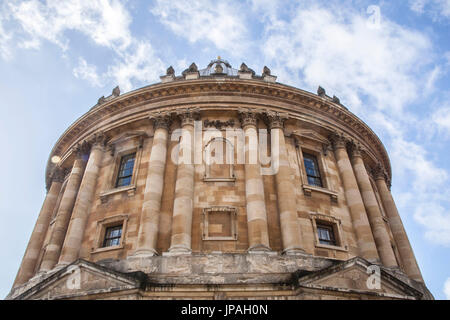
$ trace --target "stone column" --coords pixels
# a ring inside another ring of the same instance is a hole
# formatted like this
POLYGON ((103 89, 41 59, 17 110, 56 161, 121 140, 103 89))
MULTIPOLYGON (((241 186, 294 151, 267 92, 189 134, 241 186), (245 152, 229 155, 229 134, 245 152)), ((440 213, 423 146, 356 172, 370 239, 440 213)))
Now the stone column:
POLYGON ((287 151, 285 143, 284 128, 284 123, 285 119, 277 113, 267 113, 266 116, 269 123, 269 127, 271 131, 271 160, 274 171, 277 191, 277 200, 280 220, 283 248, 284 254, 300 254, 304 253, 300 225, 298 219, 295 194, 294 192, 295 188, 291 178, 292 174, 288 159, 287 151))
POLYGON ((80 144, 74 149, 75 159, 68 181, 57 212, 55 221, 49 243, 44 254, 42 262, 40 267, 40 271, 49 271, 55 266, 59 258, 70 219, 83 175, 85 167, 87 154, 88 152, 86 143, 80 144))
POLYGON ((71 263, 78 259, 81 246, 87 221, 93 201, 97 179, 99 172, 104 151, 105 137, 103 134, 99 133, 94 136, 88 162, 84 173, 73 210, 72 215, 66 235, 58 265, 63 266, 71 263))
POLYGON ((339 172, 341 177, 348 206, 350 211, 360 256, 369 261, 375 263, 379 263, 379 257, 364 205, 352 167, 350 162, 346 148, 346 139, 340 135, 335 135, 331 137, 331 139, 334 145, 334 151, 339 172))
POLYGON ((180 113, 182 133, 178 161, 173 212, 171 243, 169 250, 170 253, 179 254, 191 254, 191 242, 192 222, 194 198, 194 134, 194 119, 195 115, 190 109, 180 113))
POLYGON ((46 196, 27 247, 20 267, 14 283, 13 288, 28 281, 34 274, 36 266, 50 222, 61 188, 64 176, 63 171, 57 167, 52 174, 52 180, 50 188, 46 196))
POLYGON ((249 112, 240 112, 240 120, 245 136, 245 169, 246 203, 246 209, 248 225, 249 252, 253 252, 270 251, 268 229, 263 180, 261 174, 261 169, 258 157, 259 150, 258 146, 257 123, 257 118, 255 113, 249 112))
POLYGON ((410 243, 391 193, 386 182, 386 174, 382 166, 380 164, 374 171, 374 175, 379 193, 384 207, 389 220, 389 225, 399 252, 404 270, 407 275, 413 279, 420 282, 424 282, 410 243))
POLYGON ((148 170, 144 194, 144 200, 141 215, 137 246, 134 256, 153 256, 158 254, 156 249, 160 214, 161 202, 163 192, 165 167, 166 167, 167 149, 170 121, 170 116, 158 116, 153 119, 154 123, 154 135, 150 158, 148 166, 148 170))
POLYGON ((392 247, 389 235, 384 221, 366 169, 361 154, 360 146, 353 146, 352 158, 353 168, 366 210, 377 249, 383 265, 389 267, 398 267, 392 247))

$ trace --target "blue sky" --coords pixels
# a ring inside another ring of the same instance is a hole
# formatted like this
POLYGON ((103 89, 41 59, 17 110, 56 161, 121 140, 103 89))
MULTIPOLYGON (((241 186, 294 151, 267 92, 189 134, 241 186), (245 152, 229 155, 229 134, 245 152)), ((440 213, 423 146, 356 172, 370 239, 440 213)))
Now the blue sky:
POLYGON ((108 96, 117 84, 123 93, 156 82, 170 64, 178 75, 194 61, 201 68, 218 55, 228 60, 236 69, 243 62, 259 73, 266 64, 281 82, 314 92, 320 84, 364 121, 379 135, 390 155, 393 169, 393 193, 427 285, 437 299, 450 299, 450 151, 450 0, 358 1, 293 1, 271 0, 221 1, 193 0, 117 1, 113 0, 67 1, 10 1, 0 1, 0 144, 2 152, 0 159, 3 181, 0 185, 0 297, 5 297, 10 289, 45 195, 44 176, 46 162, 53 145, 66 128, 95 104, 100 96, 108 96))

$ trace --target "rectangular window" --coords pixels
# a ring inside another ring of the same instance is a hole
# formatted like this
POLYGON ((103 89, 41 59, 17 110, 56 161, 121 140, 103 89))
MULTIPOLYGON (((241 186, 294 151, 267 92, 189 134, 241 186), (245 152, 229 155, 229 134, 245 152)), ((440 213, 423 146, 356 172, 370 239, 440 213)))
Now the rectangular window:
POLYGON ((308 184, 312 186, 323 187, 322 181, 318 164, 316 156, 310 154, 304 153, 303 152, 304 163, 307 176, 308 184))
POLYGON ((103 247, 107 247, 116 246, 120 245, 120 241, 122 234, 122 225, 117 225, 119 226, 110 227, 106 228, 104 241, 103 242, 103 247))
POLYGON ((334 231, 332 226, 324 225, 317 225, 317 226, 318 237, 320 244, 333 246, 337 246, 336 237, 335 239, 334 231))
POLYGON ((134 154, 129 154, 122 157, 120 163, 117 179, 116 183, 116 187, 121 187, 130 185, 131 183, 133 172, 136 155, 136 153, 132 153, 134 154))

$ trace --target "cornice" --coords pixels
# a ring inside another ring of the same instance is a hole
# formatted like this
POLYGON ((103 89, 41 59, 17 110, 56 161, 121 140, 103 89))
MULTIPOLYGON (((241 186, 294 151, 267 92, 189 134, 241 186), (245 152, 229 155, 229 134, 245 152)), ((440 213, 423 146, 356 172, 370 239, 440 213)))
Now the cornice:
MULTIPOLYGON (((237 96, 272 100, 293 106, 287 110, 280 111, 287 114, 289 118, 295 118, 300 112, 311 116, 320 115, 341 126, 349 136, 364 141, 375 153, 376 158, 383 163, 389 177, 391 176, 391 167, 386 150, 376 134, 361 120, 341 105, 328 99, 306 91, 279 83, 273 83, 255 79, 249 80, 225 77, 218 79, 203 79, 178 81, 154 84, 126 93, 93 108, 73 123, 61 136, 56 143, 49 157, 46 173, 47 180, 52 166, 50 159, 54 155, 63 156, 78 142, 93 134, 92 128, 100 122, 125 111, 142 106, 148 105, 145 109, 153 112, 158 110, 154 105, 178 99, 202 96, 237 96)), ((192 105, 198 106, 196 99, 192 99, 192 105)), ((272 108, 277 109, 276 103, 272 108)))

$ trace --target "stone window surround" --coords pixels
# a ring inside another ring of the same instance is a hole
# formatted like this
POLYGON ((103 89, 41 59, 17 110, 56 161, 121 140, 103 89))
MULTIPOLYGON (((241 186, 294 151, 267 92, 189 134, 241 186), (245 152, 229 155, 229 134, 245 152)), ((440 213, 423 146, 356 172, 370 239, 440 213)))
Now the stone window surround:
POLYGON ((116 250, 125 248, 124 247, 127 229, 127 226, 129 218, 128 214, 121 214, 105 218, 101 220, 97 221, 97 225, 96 230, 94 241, 94 246, 91 250, 92 255, 93 254, 108 251, 116 250), (116 226, 122 224, 122 235, 120 240, 120 244, 115 246, 103 247, 103 243, 106 231, 106 228, 116 226))
POLYGON ((300 168, 300 173, 303 191, 306 196, 311 196, 313 191, 329 195, 332 202, 337 203, 338 199, 338 193, 331 190, 331 183, 329 178, 327 174, 328 168, 324 159, 323 151, 319 151, 313 148, 309 148, 301 145, 297 145, 296 148, 297 157, 300 168), (304 152, 312 155, 316 157, 319 168, 321 178, 323 187, 313 186, 309 185, 307 179, 306 169, 304 163, 303 154, 304 152))
MULTIPOLYGON (((110 145, 111 154, 114 158, 113 163, 114 164, 109 166, 109 170, 107 174, 107 185, 106 190, 100 193, 100 198, 103 204, 106 202, 109 196, 119 193, 123 192, 127 192, 129 196, 133 196, 135 192, 136 188, 136 182, 140 165, 142 155, 143 145, 142 137, 138 140, 135 147, 130 148, 122 149, 118 151, 115 150, 115 143, 110 145), (122 157, 126 155, 132 153, 136 153, 134 166, 133 169, 133 173, 130 185, 119 187, 115 187, 116 182, 120 164, 122 157)), ((136 139, 136 136, 133 136, 119 142, 121 142, 132 139, 136 139)))
POLYGON ((209 207, 203 209, 203 221, 202 240, 209 241, 238 241, 237 222, 237 208, 229 206, 213 206, 209 207), (209 227, 208 216, 209 212, 223 212, 224 214, 229 213, 231 221, 231 232, 232 236, 227 237, 209 236, 209 230, 208 232, 209 227))
POLYGON ((344 240, 342 228, 342 224, 341 220, 331 216, 314 212, 309 213, 313 229, 313 232, 315 240, 315 247, 325 249, 335 250, 339 251, 348 252, 348 247, 344 240), (321 244, 318 237, 317 224, 322 224, 320 223, 332 226, 333 228, 335 239, 338 245, 336 246, 321 244))
MULTIPOLYGON (((203 181, 208 182, 235 182, 236 178, 234 172, 234 163, 226 163, 229 162, 233 162, 230 160, 234 160, 234 153, 235 149, 233 144, 227 139, 222 137, 212 137, 209 141, 204 148, 204 158, 206 162, 207 157, 208 147, 212 142, 220 140, 225 143, 231 146, 231 150, 233 154, 233 158, 229 159, 230 158, 222 159, 225 161, 225 165, 229 165, 230 167, 229 173, 229 177, 211 177, 210 169, 210 165, 205 162, 205 172, 204 176, 203 181)), ((227 152, 226 151, 225 157, 231 157, 231 155, 228 155, 228 148, 226 148, 227 152)))

